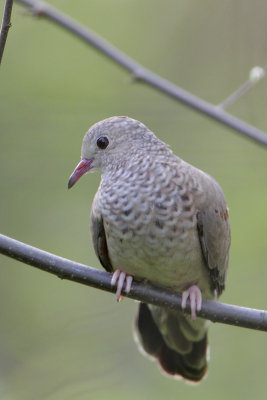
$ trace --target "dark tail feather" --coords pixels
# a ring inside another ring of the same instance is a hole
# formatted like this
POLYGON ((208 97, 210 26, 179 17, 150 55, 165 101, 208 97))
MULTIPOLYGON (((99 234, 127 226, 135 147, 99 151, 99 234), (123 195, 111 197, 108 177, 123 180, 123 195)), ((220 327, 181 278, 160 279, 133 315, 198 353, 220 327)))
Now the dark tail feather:
MULTIPOLYGON (((170 375, 177 376, 182 376, 183 378, 192 382, 198 382, 205 376, 207 369, 207 364, 206 355, 208 343, 207 342, 207 334, 200 340, 195 342, 191 342, 190 350, 186 353, 179 352, 168 347, 153 318, 150 310, 146 303, 140 303, 136 323, 137 334, 139 341, 146 353, 156 358, 164 372, 170 375)), ((181 331, 177 334, 181 335, 181 331)))

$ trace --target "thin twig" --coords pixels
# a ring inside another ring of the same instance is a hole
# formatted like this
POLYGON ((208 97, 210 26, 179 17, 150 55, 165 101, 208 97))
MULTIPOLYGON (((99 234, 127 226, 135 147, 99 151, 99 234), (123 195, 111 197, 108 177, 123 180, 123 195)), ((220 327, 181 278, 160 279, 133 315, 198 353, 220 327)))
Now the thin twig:
POLYGON ((46 18, 61 26, 74 34, 122 67, 132 73, 135 80, 141 81, 153 87, 171 97, 208 116, 257 142, 267 146, 267 136, 264 132, 225 112, 222 108, 209 103, 201 99, 157 75, 153 73, 113 46, 95 33, 78 23, 74 20, 50 6, 47 3, 34 0, 16 0, 29 8, 33 15, 41 16, 46 18))
POLYGON ((2 21, 2 23, 0 35, 0 65, 1 63, 5 46, 9 29, 11 26, 11 17, 13 2, 13 0, 6 0, 5 4, 4 13, 2 21))
MULTIPOLYGON (((68 260, 25 244, 8 237, 0 234, 0 253, 55 275, 62 279, 65 279, 114 293, 115 289, 111 285, 111 274, 91 267, 68 260)), ((203 300, 202 310, 196 313, 199 317, 226 324, 258 330, 267 331, 267 311, 253 309, 226 304, 208 300, 203 300)), ((130 298, 171 309, 181 310, 181 296, 175 292, 157 287, 147 283, 139 282, 133 282, 130 294, 123 294, 130 298)), ((188 300, 185 311, 190 314, 190 306, 188 300)))
POLYGON ((266 76, 267 70, 267 65, 263 66, 265 67, 254 67, 250 72, 249 80, 247 81, 242 85, 222 102, 217 106, 224 109, 225 109, 234 103, 250 90, 262 79, 266 76))

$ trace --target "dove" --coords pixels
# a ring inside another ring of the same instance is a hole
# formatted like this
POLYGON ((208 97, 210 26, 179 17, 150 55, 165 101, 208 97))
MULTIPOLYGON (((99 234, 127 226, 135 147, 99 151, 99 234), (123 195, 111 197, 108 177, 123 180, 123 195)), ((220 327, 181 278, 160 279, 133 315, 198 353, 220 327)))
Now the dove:
POLYGON ((102 266, 112 274, 111 284, 116 286, 116 298, 121 300, 123 289, 126 294, 131 290, 132 280, 149 282, 162 288, 167 288, 182 294, 182 309, 189 299, 192 315, 187 315, 182 311, 170 310, 157 306, 140 302, 135 323, 135 338, 141 350, 151 358, 157 361, 163 373, 178 379, 182 378, 191 383, 197 383, 206 375, 208 366, 208 341, 207 337, 208 321, 197 317, 197 312, 201 309, 202 299, 216 299, 224 291, 229 259, 230 237, 230 227, 227 204, 222 189, 212 177, 176 156, 166 144, 141 122, 125 116, 117 116, 108 118, 93 125, 84 136, 81 153, 81 160, 70 177, 68 184, 69 189, 86 173, 97 171, 101 172, 101 181, 92 205, 90 227, 94 248, 102 266))

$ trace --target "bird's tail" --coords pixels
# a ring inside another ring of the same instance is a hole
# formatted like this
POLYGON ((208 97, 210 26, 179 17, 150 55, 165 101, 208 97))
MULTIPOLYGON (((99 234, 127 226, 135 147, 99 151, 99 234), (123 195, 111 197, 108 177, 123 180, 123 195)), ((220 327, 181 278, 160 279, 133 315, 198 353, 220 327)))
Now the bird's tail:
POLYGON ((204 377, 207 371, 207 351, 208 347, 207 336, 207 325, 205 320, 197 319, 193 321, 182 313, 154 306, 149 306, 144 303, 140 303, 136 321, 136 337, 142 348, 148 355, 154 357, 158 362, 160 366, 165 373, 174 377, 183 377, 185 380, 196 383, 204 377))

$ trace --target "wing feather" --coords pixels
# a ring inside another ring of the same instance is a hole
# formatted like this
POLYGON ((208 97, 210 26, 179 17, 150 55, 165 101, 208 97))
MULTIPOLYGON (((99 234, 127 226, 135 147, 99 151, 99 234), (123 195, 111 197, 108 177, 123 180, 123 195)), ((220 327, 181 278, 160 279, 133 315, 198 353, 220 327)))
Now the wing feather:
POLYGON ((113 268, 110 260, 109 255, 106 237, 104 225, 102 216, 98 217, 96 217, 92 212, 90 223, 92 238, 94 249, 103 267, 109 272, 113 272, 113 268))

